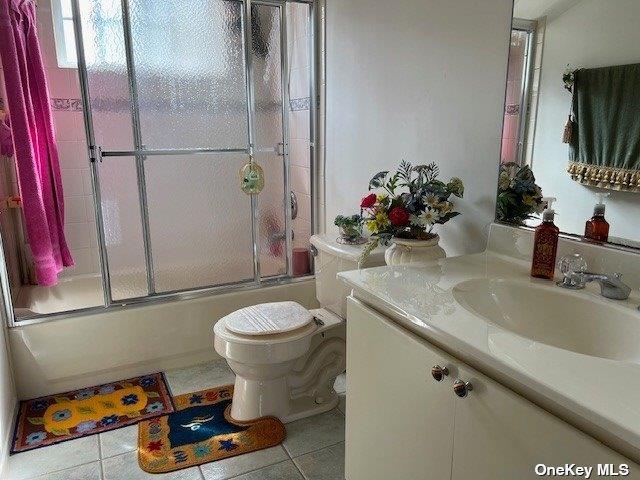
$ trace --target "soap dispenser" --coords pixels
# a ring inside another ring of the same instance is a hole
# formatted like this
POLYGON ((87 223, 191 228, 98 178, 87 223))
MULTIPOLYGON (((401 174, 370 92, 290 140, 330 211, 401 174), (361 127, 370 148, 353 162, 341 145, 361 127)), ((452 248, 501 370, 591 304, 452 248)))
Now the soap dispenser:
POLYGON ((554 223, 555 212, 552 207, 552 203, 557 199, 549 196, 542 199, 546 202, 546 208, 543 213, 543 221, 535 230, 533 255, 532 260, 531 275, 533 277, 553 280, 554 276, 557 250, 559 234, 560 230, 554 223))
POLYGON ((609 224, 605 219, 605 208, 604 199, 609 196, 609 193, 597 193, 598 201, 594 208, 593 215, 586 223, 584 237, 589 240, 600 242, 608 242, 609 224))

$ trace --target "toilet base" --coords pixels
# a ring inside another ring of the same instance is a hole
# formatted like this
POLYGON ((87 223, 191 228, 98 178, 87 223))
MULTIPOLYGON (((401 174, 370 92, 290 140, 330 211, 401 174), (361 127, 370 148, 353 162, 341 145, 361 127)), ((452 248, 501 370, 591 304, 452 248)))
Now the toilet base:
MULTIPOLYGON (((232 360, 227 357, 227 362, 236 375, 234 391, 230 415, 236 421, 247 421, 266 416, 275 416, 285 423, 328 411, 338 406, 339 398, 333 387, 336 377, 345 370, 346 345, 345 340, 346 332, 344 320, 323 310, 315 310, 314 316, 321 321, 321 325, 308 340, 307 352, 298 358, 280 363, 254 364, 232 360)), ((224 352, 224 343, 218 342, 215 348, 220 352, 224 352)))
POLYGON ((332 389, 314 397, 307 396, 291 399, 286 377, 267 381, 263 380, 259 381, 245 379, 237 376, 235 382, 233 400, 230 414, 231 418, 239 422, 252 420, 265 416, 274 416, 278 418, 285 424, 306 417, 323 413, 335 408, 339 402, 339 398, 336 392, 332 389))

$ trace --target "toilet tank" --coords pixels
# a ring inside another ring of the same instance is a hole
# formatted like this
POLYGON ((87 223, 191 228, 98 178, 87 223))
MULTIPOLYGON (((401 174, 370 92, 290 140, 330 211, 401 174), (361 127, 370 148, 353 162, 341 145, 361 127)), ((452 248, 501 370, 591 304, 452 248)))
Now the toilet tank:
MULTIPOLYGON (((343 318, 346 318, 346 298, 350 293, 350 288, 336 277, 339 272, 358 269, 357 261, 365 245, 345 245, 337 242, 336 236, 328 234, 321 235, 313 235, 310 240, 314 257, 314 266, 316 282, 316 295, 321 307, 329 310, 343 318)), ((361 268, 366 268, 384 265, 384 253, 385 247, 377 247, 369 256, 361 268)))

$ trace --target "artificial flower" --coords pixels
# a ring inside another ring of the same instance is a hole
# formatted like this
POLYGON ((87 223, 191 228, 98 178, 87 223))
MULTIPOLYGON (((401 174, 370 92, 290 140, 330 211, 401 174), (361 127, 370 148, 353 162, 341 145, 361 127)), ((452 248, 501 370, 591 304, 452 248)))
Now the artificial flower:
POLYGON ((377 200, 376 194, 375 193, 371 193, 362 199, 360 206, 362 208, 370 208, 374 206, 377 200))
POLYGON ((425 206, 434 206, 438 204, 439 200, 437 196, 433 194, 432 194, 427 195, 422 197, 422 202, 423 202, 425 206))
POLYGON ((464 193, 464 184, 461 179, 457 177, 453 177, 449 182, 447 185, 448 190, 452 192, 455 196, 460 197, 462 197, 464 193))
POLYGON ((406 226, 409 222, 409 214, 407 210, 402 207, 398 206, 391 209, 388 215, 389 220, 393 226, 406 226))
POLYGON ((498 185, 501 190, 505 190, 510 187, 511 180, 508 173, 504 171, 500 173, 499 177, 499 181, 498 185))
POLYGON ((435 163, 414 166, 403 160, 396 172, 382 171, 375 174, 369 182, 369 190, 377 191, 375 196, 371 193, 361 201, 361 213, 363 223, 371 233, 372 237, 365 247, 359 261, 360 265, 377 245, 387 245, 396 237, 412 239, 428 239, 436 236, 432 231, 436 223, 441 225, 460 214, 454 210, 455 204, 449 200, 452 195, 462 198, 464 191, 464 185, 461 179, 454 177, 446 183, 438 179, 439 169, 435 163))
POLYGON ((454 206, 453 202, 448 201, 444 201, 445 202, 438 203, 436 206, 438 211, 439 210, 442 214, 446 214, 452 211, 454 206))
POLYGON ((428 208, 418 216, 423 226, 429 226, 434 224, 440 217, 440 213, 436 209, 428 208))

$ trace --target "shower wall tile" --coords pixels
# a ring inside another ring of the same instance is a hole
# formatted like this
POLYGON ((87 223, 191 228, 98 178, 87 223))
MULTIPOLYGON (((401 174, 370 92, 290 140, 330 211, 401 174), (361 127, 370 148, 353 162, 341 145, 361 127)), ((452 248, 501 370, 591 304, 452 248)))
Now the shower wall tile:
POLYGON ((290 156, 291 164, 303 167, 309 168, 310 164, 310 147, 309 140, 291 139, 290 146, 290 156))
POLYGON ((79 249, 91 248, 91 238, 90 234, 89 223, 67 223, 65 226, 65 232, 67 241, 69 246, 74 252, 79 249))
POLYGON ((58 141, 57 143, 59 156, 62 169, 63 168, 88 168, 89 164, 89 161, 84 142, 74 141, 58 141))
POLYGON ((311 199, 310 195, 302 194, 298 194, 298 218, 307 222, 310 222, 311 218, 311 199))
POLYGON ((87 219, 84 201, 84 197, 80 196, 74 196, 72 197, 68 197, 64 200, 65 212, 65 221, 68 223, 86 223, 87 219))
POLYGON ((293 245, 294 248, 308 248, 310 243, 309 241, 311 236, 310 229, 310 223, 305 220, 297 219, 293 221, 293 229, 295 233, 293 245))
POLYGON ((84 202, 86 218, 88 222, 95 222, 95 213, 94 200, 92 195, 85 195, 84 198, 84 202))
POLYGON ((83 191, 85 195, 93 195, 92 187, 90 170, 87 168, 81 170, 82 181, 83 187, 83 191))
POLYGON ((293 221, 294 239, 294 247, 308 248, 311 229, 311 196, 310 121, 310 64, 309 49, 310 41, 308 23, 309 6, 301 4, 287 3, 288 27, 288 43, 290 62, 290 110, 289 114, 290 140, 291 188, 298 198, 298 217, 293 221))
POLYGON ((309 67, 309 43, 307 37, 301 37, 293 40, 292 45, 293 50, 290 54, 291 59, 291 63, 290 65, 292 69, 304 68, 309 67))
POLYGON ((76 122, 76 118, 74 118, 80 114, 70 111, 53 111, 53 122, 57 141, 77 141, 81 138, 84 141, 84 135, 79 132, 76 122))
POLYGON ((310 118, 308 108, 307 110, 295 111, 290 111, 290 136, 292 140, 310 140, 310 118))
POLYGON ((65 197, 70 196, 83 195, 84 191, 83 189, 82 170, 80 169, 66 169, 62 168, 61 173, 64 190, 65 197))
POLYGON ((291 187, 295 192, 310 195, 310 169, 307 167, 302 167, 294 165, 291 168, 291 187))
POLYGON ((309 97, 310 67, 304 67, 302 68, 292 68, 290 76, 290 98, 295 99, 309 97))

